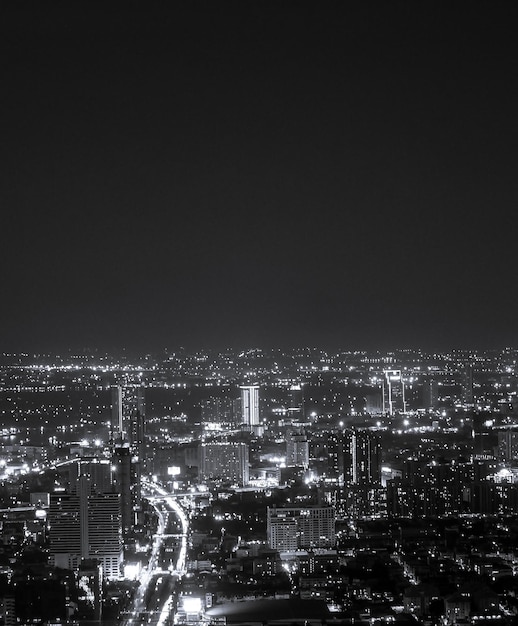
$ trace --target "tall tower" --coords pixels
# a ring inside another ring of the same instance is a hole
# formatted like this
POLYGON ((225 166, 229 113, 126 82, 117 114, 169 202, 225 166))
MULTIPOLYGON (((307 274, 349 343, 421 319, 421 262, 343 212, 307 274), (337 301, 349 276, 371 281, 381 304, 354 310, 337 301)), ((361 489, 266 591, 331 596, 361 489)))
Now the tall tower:
POLYGON ((135 512, 139 510, 141 497, 141 475, 146 462, 145 419, 145 394, 143 385, 112 386, 112 427, 113 463, 115 468, 114 481, 116 491, 120 494, 122 501, 122 521, 124 537, 128 536, 135 522, 135 512))
POLYGON ((462 398, 463 402, 468 409, 473 409, 475 404, 474 399, 473 369, 473 363, 471 359, 468 359, 461 367, 461 378, 462 398))
POLYGON ((255 385, 251 385, 249 386, 241 386, 242 424, 243 424, 251 428, 260 424, 259 416, 259 386, 255 385))
POLYGON ((115 491, 121 496, 121 519, 123 535, 126 538, 135 524, 135 511, 138 505, 137 492, 137 482, 133 474, 134 467, 129 444, 121 443, 115 447, 113 459, 114 475, 114 485, 115 491))
POLYGON ((343 482, 344 488, 341 506, 343 514, 355 516, 371 515, 375 513, 380 504, 379 500, 381 484, 381 448, 379 435, 366 429, 355 429, 343 432, 343 482))
POLYGON ((145 460, 145 388, 141 385, 114 385, 112 389, 112 437, 114 441, 128 441, 134 454, 138 457, 142 464, 145 460))
POLYGON ((351 468, 351 481, 353 485, 370 486, 379 486, 381 478, 381 449, 379 436, 371 431, 365 430, 353 430, 350 436, 351 468))

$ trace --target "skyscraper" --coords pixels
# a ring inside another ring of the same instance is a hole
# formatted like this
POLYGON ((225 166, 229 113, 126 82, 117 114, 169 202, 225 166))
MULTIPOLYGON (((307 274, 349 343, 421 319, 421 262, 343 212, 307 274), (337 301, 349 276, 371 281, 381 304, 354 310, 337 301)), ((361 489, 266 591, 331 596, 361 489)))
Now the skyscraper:
POLYGON ((241 386, 242 420, 242 424, 252 428, 259 425, 260 421, 259 416, 259 386, 255 385, 248 386, 241 386))
POLYGON ((460 371, 461 377, 461 381, 462 399, 464 404, 467 409, 473 409, 475 404, 474 399, 473 368, 473 362, 469 358, 465 363, 461 365, 460 371))
POLYGON ((89 477, 82 476, 77 480, 76 493, 51 494, 50 506, 48 515, 51 563, 59 567, 77 570, 83 559, 95 558, 101 564, 104 576, 108 578, 118 577, 120 573, 120 566, 122 559, 122 546, 120 526, 120 495, 115 493, 92 493, 89 477))
POLYGON ((122 502, 122 525, 125 539, 135 523, 136 511, 140 509, 141 497, 141 476, 146 464, 147 456, 145 430, 145 391, 142 385, 133 384, 123 386, 117 385, 112 387, 112 429, 113 463, 115 468, 114 481, 116 491, 120 494, 122 502))
POLYGON ((381 492, 381 447, 379 435, 375 432, 365 429, 355 429, 342 432, 342 459, 338 459, 338 467, 343 469, 342 479, 344 489, 340 505, 341 513, 355 516, 372 515, 376 513, 379 504, 378 499, 381 492))
POLYGON ((350 476, 352 484, 367 486, 379 486, 381 478, 381 447, 379 435, 371 431, 355 429, 350 434, 350 476))
POLYGON ((115 447, 113 458, 113 464, 114 470, 113 475, 115 491, 120 495, 121 501, 121 520, 123 535, 126 538, 135 524, 135 513, 139 502, 137 486, 137 480, 134 474, 135 466, 132 462, 131 450, 128 444, 121 443, 115 447))
POLYGON ((144 463, 146 459, 145 438, 145 388, 141 385, 132 384, 134 385, 117 385, 112 387, 112 437, 114 441, 129 441, 134 456, 138 457, 140 463, 144 463))

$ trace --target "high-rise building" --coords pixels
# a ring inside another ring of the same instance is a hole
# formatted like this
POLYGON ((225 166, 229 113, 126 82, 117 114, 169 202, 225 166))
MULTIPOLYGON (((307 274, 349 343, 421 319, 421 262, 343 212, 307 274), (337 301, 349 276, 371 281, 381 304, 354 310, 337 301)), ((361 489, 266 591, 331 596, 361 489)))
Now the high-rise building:
POLYGON ((340 482, 347 486, 353 485, 376 486, 381 485, 381 440, 379 434, 368 429, 355 429, 334 432, 330 435, 328 444, 330 456, 331 469, 336 473, 340 482))
POLYGON ((402 372, 399 370, 384 370, 384 376, 382 385, 383 397, 383 413, 387 413, 392 416, 396 413, 406 413, 405 385, 402 376, 402 372))
POLYGON ((355 516, 374 515, 379 510, 381 491, 381 447, 379 435, 375 432, 367 429, 344 430, 337 438, 339 445, 336 461, 339 472, 339 481, 343 487, 339 508, 340 514, 355 516))
POLYGON ((89 480, 85 475, 78 479, 76 493, 67 493, 51 494, 48 518, 49 525, 50 553, 52 564, 67 569, 77 570, 83 559, 96 558, 102 567, 104 576, 108 578, 119 577, 122 558, 121 522, 121 507, 120 494, 114 493, 92 494, 89 480))
POLYGON ((498 437, 498 458, 502 461, 508 463, 518 460, 518 431, 515 429, 509 428, 502 431, 498 431, 497 435, 498 437))
POLYGON ((51 494, 48 516, 51 561, 54 565, 67 569, 77 570, 82 558, 86 558, 86 550, 87 540, 81 535, 85 533, 84 523, 81 523, 82 514, 80 498, 75 494, 68 493, 64 494, 51 494))
POLYGON ((114 490, 120 495, 121 501, 121 521, 123 534, 125 538, 129 535, 136 522, 136 513, 139 503, 137 478, 135 475, 135 469, 136 465, 133 460, 128 442, 116 446, 114 450, 113 463, 113 468, 114 490))
POLYGON ((421 403, 423 408, 428 409, 436 409, 438 405, 439 401, 439 397, 438 390, 439 392, 438 382, 436 379, 429 377, 424 380, 422 388, 422 392, 421 403))
POLYGON ((307 469, 309 465, 309 444, 307 436, 303 427, 295 428, 289 427, 286 433, 286 467, 300 467, 307 469))
POLYGON ((147 463, 147 448, 145 432, 145 389, 141 384, 123 385, 112 386, 112 442, 113 464, 115 468, 114 479, 115 490, 121 495, 123 505, 122 520, 125 540, 133 527, 136 519, 136 513, 141 509, 141 477, 147 463))
POLYGON ((295 507, 289 508, 267 507, 267 533, 268 543, 271 548, 280 551, 290 551, 307 548, 329 548, 334 546, 336 540, 335 527, 335 511, 333 507, 295 507))
POLYGON ((281 552, 294 552, 299 548, 298 533, 298 525, 295 517, 284 514, 278 515, 276 512, 271 514, 268 511, 268 525, 267 530, 268 544, 271 548, 281 552))
POLYGON ((231 484, 237 484, 241 486, 247 485, 249 481, 249 453, 248 446, 241 442, 213 442, 209 443, 202 443, 200 447, 200 477, 205 480, 214 481, 231 484))
POLYGON ((473 458, 476 459, 491 458, 495 456, 495 451, 498 449, 499 443, 497 431, 493 429, 493 425, 494 421, 489 413, 475 412, 471 416, 472 422, 473 458))
POLYGON ((289 400, 287 409, 289 418, 295 421, 304 421, 304 392, 303 385, 297 384, 299 385, 291 385, 289 392, 289 400))
POLYGON ((129 442, 133 456, 137 457, 140 463, 144 466, 146 459, 145 416, 145 388, 141 385, 117 385, 112 387, 112 439, 116 442, 118 441, 129 442))
POLYGON ((259 411, 259 386, 255 385, 250 385, 248 386, 241 386, 241 400, 242 416, 241 423, 251 428, 260 424, 259 411))
POLYGON ((88 497, 88 558, 94 558, 100 562, 105 576, 110 578, 119 576, 122 557, 121 514, 120 498, 119 494, 111 493, 93 494, 88 497))
POLYGON ((381 479, 381 442, 378 434, 368 430, 355 429, 349 433, 350 459, 350 477, 352 484, 368 486, 379 486, 381 479))
POLYGON ((464 363, 462 364, 460 369, 461 381, 462 401, 467 409, 473 409, 475 404, 474 399, 473 369, 473 363, 470 358, 464 363))

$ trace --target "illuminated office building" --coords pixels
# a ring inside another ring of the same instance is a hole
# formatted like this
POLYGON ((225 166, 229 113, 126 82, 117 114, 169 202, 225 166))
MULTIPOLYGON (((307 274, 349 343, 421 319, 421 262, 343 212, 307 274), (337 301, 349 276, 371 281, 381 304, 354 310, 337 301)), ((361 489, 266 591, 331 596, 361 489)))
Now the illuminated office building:
POLYGON ((97 559, 102 567, 105 578, 115 578, 119 576, 122 559, 121 520, 121 504, 120 495, 116 493, 92 493, 89 479, 83 475, 77 482, 75 493, 52 493, 48 515, 51 565, 77 571, 83 559, 97 559))
POLYGON ((294 507, 290 508, 268 507, 267 512, 267 533, 268 543, 271 548, 280 551, 293 551, 298 549, 317 548, 329 548, 334 546, 336 538, 335 529, 335 511, 333 507, 294 507))
POLYGON ((202 480, 214 481, 229 484, 236 484, 242 486, 247 485, 249 481, 249 452, 248 447, 245 443, 225 442, 213 442, 211 443, 202 443, 200 447, 200 476, 202 480))
POLYGON ((379 486, 381 479, 381 442, 378 434, 368 430, 354 429, 348 435, 350 459, 349 474, 351 483, 355 485, 372 486, 379 486))
POLYGON ((249 386, 241 386, 241 402, 242 416, 241 423, 249 427, 258 426, 260 422, 259 413, 259 386, 253 385, 249 386))
POLYGON ((381 499, 381 443, 379 434, 367 429, 351 429, 337 434, 335 446, 336 454, 335 462, 339 477, 339 482, 342 486, 342 490, 339 505, 340 514, 355 517, 374 514, 380 511, 381 499))

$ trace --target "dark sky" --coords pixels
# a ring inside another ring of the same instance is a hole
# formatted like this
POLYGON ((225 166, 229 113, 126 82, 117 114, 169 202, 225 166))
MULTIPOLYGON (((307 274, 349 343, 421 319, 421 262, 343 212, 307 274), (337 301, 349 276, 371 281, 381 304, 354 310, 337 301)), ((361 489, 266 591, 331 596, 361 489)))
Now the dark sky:
POLYGON ((329 348, 478 347, 517 345, 518 49, 512 2, 190 2, 11 2, 0 6, 1 87, 0 188, 3 295, 0 306, 1 350, 61 350, 85 347, 147 351, 183 345, 193 347, 316 345, 329 348))

